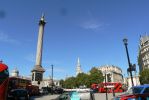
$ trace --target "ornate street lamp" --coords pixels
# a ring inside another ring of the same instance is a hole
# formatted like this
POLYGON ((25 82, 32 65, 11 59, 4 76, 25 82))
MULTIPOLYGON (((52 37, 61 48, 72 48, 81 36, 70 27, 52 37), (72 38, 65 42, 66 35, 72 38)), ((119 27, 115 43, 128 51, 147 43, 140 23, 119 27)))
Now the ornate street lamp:
POLYGON ((129 68, 126 70, 130 72, 131 82, 132 82, 132 86, 134 86, 133 80, 132 73, 133 70, 132 70, 134 66, 132 66, 132 64, 130 62, 128 50, 127 46, 128 44, 128 40, 129 39, 125 38, 123 40, 125 47, 128 61, 129 68))

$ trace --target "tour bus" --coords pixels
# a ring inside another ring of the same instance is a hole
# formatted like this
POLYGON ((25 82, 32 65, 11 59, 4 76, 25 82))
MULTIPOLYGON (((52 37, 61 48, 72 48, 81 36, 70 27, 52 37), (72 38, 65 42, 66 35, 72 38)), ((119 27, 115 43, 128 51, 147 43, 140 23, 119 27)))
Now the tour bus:
POLYGON ((30 96, 35 95, 39 95, 39 86, 36 86, 31 84, 31 80, 29 79, 24 78, 20 77, 9 77, 9 83, 8 87, 9 91, 8 89, 8 94, 9 94, 11 90, 16 89, 26 89, 29 93, 30 96))
POLYGON ((8 66, 2 63, 2 61, 0 61, 0 100, 6 100, 7 92, 8 85, 9 81, 9 77, 8 66))
POLYGON ((116 82, 105 82, 107 83, 93 84, 92 83, 91 88, 96 92, 105 93, 106 92, 110 93, 115 92, 124 92, 124 89, 122 87, 122 83, 116 82))

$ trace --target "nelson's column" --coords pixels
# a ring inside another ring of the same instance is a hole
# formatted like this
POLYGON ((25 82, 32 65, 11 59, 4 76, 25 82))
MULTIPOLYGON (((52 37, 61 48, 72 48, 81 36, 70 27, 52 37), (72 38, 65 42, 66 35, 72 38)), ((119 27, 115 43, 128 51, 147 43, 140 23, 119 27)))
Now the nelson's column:
POLYGON ((32 74, 32 84, 37 85, 39 85, 43 78, 43 74, 45 71, 42 66, 41 63, 42 65, 42 54, 43 42, 44 28, 44 27, 46 23, 44 17, 44 16, 43 14, 39 22, 39 31, 38 38, 37 49, 36 58, 36 62, 34 67, 32 71, 31 70, 32 74))

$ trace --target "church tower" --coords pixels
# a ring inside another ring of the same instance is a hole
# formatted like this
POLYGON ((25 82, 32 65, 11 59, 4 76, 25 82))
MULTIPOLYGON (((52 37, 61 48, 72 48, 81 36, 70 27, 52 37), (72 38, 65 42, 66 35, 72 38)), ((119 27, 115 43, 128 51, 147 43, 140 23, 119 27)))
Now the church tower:
POLYGON ((38 38, 37 49, 36 58, 36 62, 34 67, 32 71, 32 84, 37 85, 38 85, 41 83, 39 82, 43 80, 43 74, 45 71, 42 66, 41 63, 42 65, 42 56, 43 42, 44 28, 44 27, 46 23, 44 17, 44 15, 42 15, 41 19, 39 21, 39 29, 38 38))
POLYGON ((77 61, 76 71, 76 75, 79 75, 77 74, 82 73, 80 62, 80 61, 79 57, 77 61))

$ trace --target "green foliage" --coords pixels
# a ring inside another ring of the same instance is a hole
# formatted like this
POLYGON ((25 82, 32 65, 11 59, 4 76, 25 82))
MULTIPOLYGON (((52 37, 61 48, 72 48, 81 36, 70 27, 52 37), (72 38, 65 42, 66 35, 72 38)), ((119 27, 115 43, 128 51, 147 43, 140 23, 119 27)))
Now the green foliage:
POLYGON ((85 86, 89 88, 90 88, 91 84, 95 83, 99 83, 103 82, 104 78, 101 71, 94 67, 90 70, 90 72, 89 73, 91 74, 81 73, 80 73, 75 77, 70 77, 65 80, 66 81, 61 80, 60 83, 63 88, 72 88, 70 89, 74 88, 78 88, 80 86, 85 86))
POLYGON ((82 86, 87 86, 88 80, 89 75, 88 75, 84 73, 79 73, 76 78, 77 87, 82 86))
POLYGON ((76 78, 74 77, 70 77, 66 79, 64 83, 64 88, 71 88, 71 89, 76 87, 76 78))
POLYGON ((64 80, 60 80, 60 83, 61 87, 64 87, 64 80))
POLYGON ((102 72, 96 68, 94 66, 90 71, 90 77, 89 75, 90 83, 90 84, 95 83, 99 84, 99 83, 103 82, 104 78, 102 72))
POLYGON ((149 69, 147 69, 143 70, 140 74, 140 83, 143 84, 149 84, 149 69))

